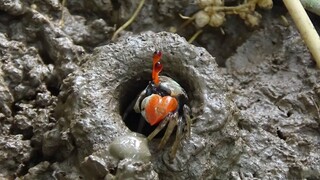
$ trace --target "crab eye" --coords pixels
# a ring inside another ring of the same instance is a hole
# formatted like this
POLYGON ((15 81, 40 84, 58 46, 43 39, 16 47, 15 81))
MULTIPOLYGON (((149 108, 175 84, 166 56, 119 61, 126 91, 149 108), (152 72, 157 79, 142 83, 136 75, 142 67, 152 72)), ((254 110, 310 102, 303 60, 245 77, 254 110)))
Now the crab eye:
POLYGON ((154 55, 161 55, 161 51, 157 50, 154 52, 154 55))
POLYGON ((155 51, 154 53, 154 57, 158 59, 160 59, 162 55, 161 51, 155 51))
POLYGON ((155 70, 156 72, 160 72, 161 71, 163 67, 161 63, 159 62, 158 61, 155 65, 155 70))

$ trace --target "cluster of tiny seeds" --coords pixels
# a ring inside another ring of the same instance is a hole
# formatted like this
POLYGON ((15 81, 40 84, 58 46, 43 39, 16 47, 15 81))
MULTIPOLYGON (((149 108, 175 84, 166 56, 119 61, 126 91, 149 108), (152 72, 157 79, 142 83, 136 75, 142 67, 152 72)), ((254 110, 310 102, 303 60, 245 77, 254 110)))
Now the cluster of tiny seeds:
POLYGON ((273 5, 273 0, 244 0, 243 3, 237 6, 225 6, 224 0, 197 0, 197 3, 201 9, 193 16, 195 23, 198 28, 201 28, 207 25, 214 27, 220 27, 226 20, 225 16, 228 14, 234 14, 239 15, 239 17, 243 19, 247 25, 253 27, 259 25, 262 16, 257 12, 255 10, 256 6, 265 9, 271 9, 273 5))

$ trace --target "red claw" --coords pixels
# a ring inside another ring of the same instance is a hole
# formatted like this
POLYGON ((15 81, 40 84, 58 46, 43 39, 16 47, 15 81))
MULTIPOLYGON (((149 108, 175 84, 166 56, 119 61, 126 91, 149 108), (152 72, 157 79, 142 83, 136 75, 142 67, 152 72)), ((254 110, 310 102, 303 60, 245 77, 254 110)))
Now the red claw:
POLYGON ((156 94, 152 94, 152 95, 148 97, 148 103, 145 110, 146 114, 146 118, 148 122, 151 126, 155 125, 162 121, 169 113, 173 112, 177 109, 178 105, 178 101, 173 97, 169 96, 166 96, 162 97, 156 94))
POLYGON ((163 67, 161 63, 160 62, 162 54, 161 51, 155 51, 153 57, 153 66, 152 75, 152 79, 155 85, 158 86, 159 84, 159 74, 161 71, 163 67))

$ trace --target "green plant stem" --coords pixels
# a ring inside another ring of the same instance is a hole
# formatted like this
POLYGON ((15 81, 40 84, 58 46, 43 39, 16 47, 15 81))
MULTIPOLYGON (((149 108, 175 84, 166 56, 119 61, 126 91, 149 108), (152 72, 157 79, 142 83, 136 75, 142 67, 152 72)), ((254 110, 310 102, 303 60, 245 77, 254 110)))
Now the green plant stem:
POLYGON ((137 8, 131 18, 124 24, 118 29, 117 30, 113 35, 111 39, 113 41, 114 41, 118 34, 123 30, 129 26, 134 20, 139 13, 143 6, 145 2, 145 0, 141 0, 137 8))
POLYGON ((188 43, 192 43, 203 31, 204 30, 200 29, 188 40, 188 43))

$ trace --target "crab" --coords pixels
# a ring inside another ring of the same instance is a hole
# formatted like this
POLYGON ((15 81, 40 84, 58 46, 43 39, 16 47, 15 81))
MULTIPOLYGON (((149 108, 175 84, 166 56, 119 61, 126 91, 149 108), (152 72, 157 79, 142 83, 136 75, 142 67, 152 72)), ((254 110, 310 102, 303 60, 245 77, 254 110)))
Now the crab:
POLYGON ((147 87, 141 92, 136 101, 133 107, 136 113, 140 113, 148 123, 152 126, 157 126, 156 128, 147 138, 150 142, 161 130, 167 126, 166 130, 159 144, 158 148, 160 149, 164 147, 176 127, 177 127, 175 139, 170 152, 169 157, 171 160, 175 158, 180 143, 182 139, 186 136, 190 136, 191 121, 190 116, 190 108, 186 104, 188 97, 184 89, 175 81, 171 78, 166 76, 159 76, 159 74, 162 70, 163 66, 160 62, 162 54, 160 51, 156 51, 153 56, 152 81, 150 81, 147 87))

